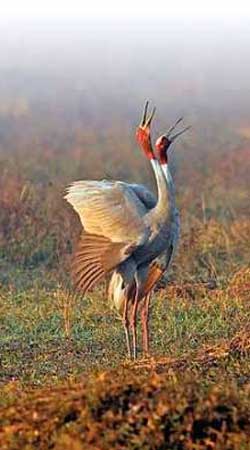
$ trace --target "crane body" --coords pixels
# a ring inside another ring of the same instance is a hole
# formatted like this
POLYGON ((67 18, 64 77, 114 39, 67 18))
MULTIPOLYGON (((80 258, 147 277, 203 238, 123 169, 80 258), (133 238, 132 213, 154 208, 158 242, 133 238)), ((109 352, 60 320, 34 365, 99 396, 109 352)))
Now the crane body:
MULTIPOLYGON (((73 260, 73 275, 77 287, 84 293, 93 286, 107 274, 114 271, 110 281, 109 295, 113 295, 116 305, 123 310, 122 314, 128 352, 131 356, 131 349, 129 331, 131 327, 133 343, 133 357, 137 356, 137 311, 140 299, 147 298, 149 303, 150 293, 156 280, 162 270, 151 264, 165 251, 170 253, 169 260, 173 252, 173 243, 176 239, 175 234, 177 216, 172 186, 169 180, 168 167, 163 168, 163 159, 166 166, 163 153, 167 148, 162 139, 163 148, 162 153, 159 145, 159 161, 155 157, 151 144, 150 131, 150 126, 155 109, 147 119, 148 102, 145 107, 142 121, 136 132, 137 141, 152 165, 156 180, 157 188, 157 200, 144 186, 117 181, 99 181, 87 180, 75 182, 68 188, 65 198, 79 215, 83 227, 83 231, 73 260)), ((168 146, 173 141, 168 140, 168 146)))

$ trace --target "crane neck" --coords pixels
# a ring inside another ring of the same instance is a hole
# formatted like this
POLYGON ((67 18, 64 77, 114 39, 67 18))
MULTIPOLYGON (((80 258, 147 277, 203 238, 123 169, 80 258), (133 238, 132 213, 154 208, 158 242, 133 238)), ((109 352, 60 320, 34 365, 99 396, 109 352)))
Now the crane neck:
POLYGON ((161 163, 161 167, 165 177, 168 187, 168 193, 169 201, 174 208, 175 206, 175 187, 173 179, 171 173, 169 169, 169 165, 166 163, 162 164, 161 163))
POLYGON ((172 210, 175 206, 174 184, 170 173, 167 166, 166 169, 163 164, 161 165, 157 159, 150 159, 156 179, 158 199, 156 209, 162 216, 166 215, 168 218, 172 210))

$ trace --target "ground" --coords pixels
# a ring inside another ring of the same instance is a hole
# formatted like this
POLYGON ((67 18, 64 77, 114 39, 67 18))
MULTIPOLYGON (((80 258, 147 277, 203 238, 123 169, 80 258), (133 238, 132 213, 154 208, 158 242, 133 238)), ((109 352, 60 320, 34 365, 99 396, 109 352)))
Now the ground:
MULTIPOLYGON (((61 200, 63 187, 66 182, 64 169, 67 165, 67 155, 61 156, 62 175, 57 175, 53 184, 41 182, 36 170, 45 170, 43 161, 34 161, 27 169, 25 160, 16 167, 11 165, 1 181, 0 237, 1 241, 0 307, 1 347, 0 437, 1 449, 107 449, 111 447, 119 449, 250 449, 250 356, 249 297, 250 279, 249 256, 249 184, 250 156, 248 147, 212 155, 209 161, 183 162, 177 172, 177 200, 181 210, 182 230, 178 252, 166 280, 161 282, 153 296, 151 307, 151 357, 145 359, 141 353, 137 362, 127 360, 122 323, 107 303, 105 283, 83 297, 74 295, 69 276, 72 248, 80 233, 80 225, 70 208, 61 200), (183 180, 190 180, 188 188, 183 180)), ((48 174, 54 173, 53 166, 49 166, 48 174)))
MULTIPOLYGON (((233 295, 237 278, 250 283, 250 271, 246 269, 236 276, 235 284, 222 289, 200 283, 190 283, 178 286, 173 282, 158 291, 153 298, 151 316, 151 358, 140 357, 137 362, 131 362, 126 359, 123 331, 121 322, 109 308, 105 300, 105 288, 97 290, 84 299, 65 293, 62 287, 54 285, 49 275, 44 272, 26 270, 18 275, 22 278, 22 286, 3 289, 1 296, 1 404, 0 439, 4 449, 35 448, 98 448, 106 449, 113 445, 117 448, 214 448, 212 443, 216 442, 217 448, 249 448, 250 436, 249 408, 250 404, 250 379, 249 374, 250 354, 249 301, 244 290, 233 295)), ((12 270, 6 266, 6 273, 12 270)))

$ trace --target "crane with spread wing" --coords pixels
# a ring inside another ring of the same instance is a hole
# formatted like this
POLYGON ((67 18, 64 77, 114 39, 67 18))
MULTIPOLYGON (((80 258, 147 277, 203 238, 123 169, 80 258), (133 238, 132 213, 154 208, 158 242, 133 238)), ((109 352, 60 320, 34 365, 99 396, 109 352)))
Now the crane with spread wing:
POLYGON ((117 181, 110 181, 106 180, 98 181, 88 180, 74 182, 67 190, 65 198, 79 215, 83 229, 78 245, 73 258, 73 276, 76 286, 83 294, 95 285, 109 273, 114 271, 115 276, 119 278, 124 300, 122 306, 122 315, 128 352, 131 357, 130 328, 132 333, 133 355, 136 359, 137 351, 137 312, 140 299, 147 298, 154 285, 150 280, 157 277, 160 269, 151 264, 160 256, 164 254, 166 258, 170 260, 173 252, 173 245, 177 240, 179 225, 179 218, 175 205, 173 184, 167 162, 167 150, 170 144, 183 130, 171 138, 169 133, 157 140, 156 146, 159 160, 155 157, 151 142, 150 127, 156 109, 147 117, 148 101, 145 106, 142 121, 137 129, 136 136, 137 141, 152 166, 155 175, 157 187, 157 200, 144 186, 117 181), (145 288, 152 283, 152 287, 148 288, 146 293, 145 288))

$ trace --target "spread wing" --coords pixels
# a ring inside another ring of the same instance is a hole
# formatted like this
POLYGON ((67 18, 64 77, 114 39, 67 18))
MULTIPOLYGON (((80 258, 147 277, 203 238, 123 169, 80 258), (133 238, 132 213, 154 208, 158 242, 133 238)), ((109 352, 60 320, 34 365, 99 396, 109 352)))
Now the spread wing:
POLYGON ((65 198, 73 207, 78 214, 84 229, 78 247, 74 256, 73 273, 75 280, 77 286, 84 292, 95 284, 111 270, 131 255, 136 248, 144 244, 150 233, 150 231, 143 221, 143 216, 147 213, 147 208, 128 184, 120 182, 113 182, 105 181, 81 181, 73 183, 68 189, 65 198))

